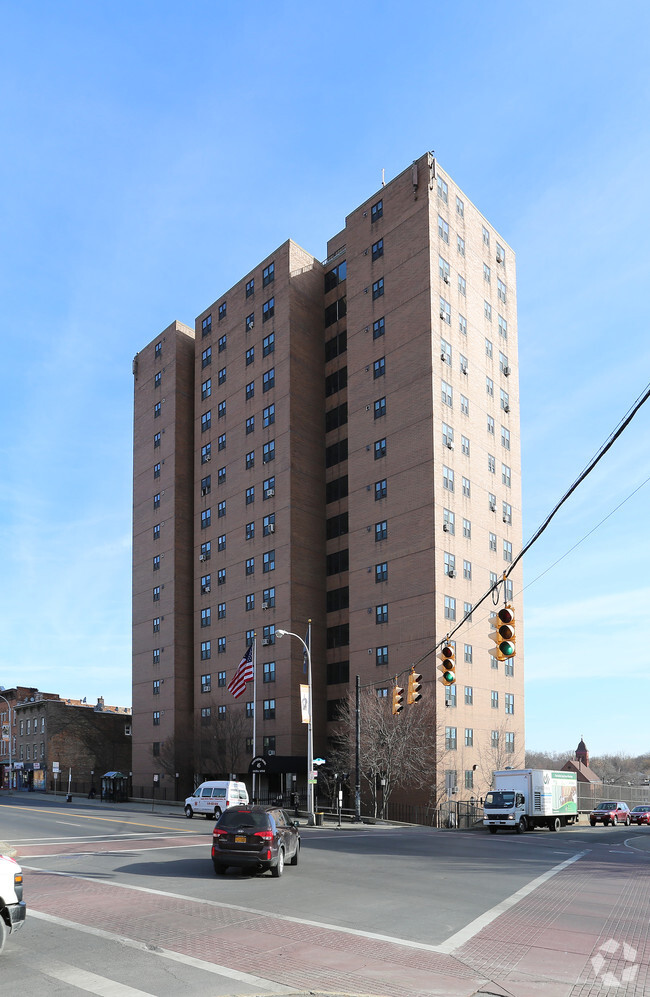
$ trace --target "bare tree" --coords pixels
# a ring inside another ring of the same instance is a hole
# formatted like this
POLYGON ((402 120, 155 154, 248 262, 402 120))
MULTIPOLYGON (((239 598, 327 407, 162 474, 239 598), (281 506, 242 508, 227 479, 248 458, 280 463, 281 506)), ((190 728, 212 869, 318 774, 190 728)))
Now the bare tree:
POLYGON ((220 717, 213 703, 208 724, 203 723, 204 717, 195 732, 194 748, 195 770, 200 779, 212 776, 228 776, 247 764, 244 757, 246 737, 251 721, 247 718, 243 707, 238 709, 230 707, 220 717))
POLYGON ((502 723, 499 727, 490 731, 490 741, 478 746, 478 762, 483 794, 493 785, 493 773, 507 768, 518 769, 525 766, 525 753, 523 747, 518 744, 514 752, 508 750, 506 736, 509 731, 508 723, 502 723))
MULTIPOLYGON (((374 815, 383 814, 393 791, 404 788, 419 789, 426 788, 436 796, 437 789, 436 772, 442 756, 441 730, 437 721, 432 697, 425 692, 419 703, 405 707, 399 715, 393 716, 391 700, 387 697, 378 697, 375 689, 367 689, 361 693, 361 775, 369 790, 374 815)), ((341 761, 347 761, 347 768, 352 771, 355 746, 355 696, 352 692, 342 705, 340 717, 341 761)))

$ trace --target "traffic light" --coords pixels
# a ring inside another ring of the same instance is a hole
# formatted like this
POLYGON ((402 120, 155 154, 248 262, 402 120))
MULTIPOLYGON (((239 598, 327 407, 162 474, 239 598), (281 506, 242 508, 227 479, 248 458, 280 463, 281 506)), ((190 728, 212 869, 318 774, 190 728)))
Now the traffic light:
POLYGON ((392 713, 394 716, 399 714, 403 708, 403 688, 396 685, 394 685, 392 697, 392 713))
POLYGON ((408 680, 407 702, 409 705, 418 702, 421 698, 421 681, 422 677, 420 674, 416 673, 413 666, 409 675, 408 680))
POLYGON ((447 642, 442 648, 437 657, 442 661, 440 666, 441 672, 440 681, 445 686, 450 686, 454 684, 456 680, 455 671, 455 652, 454 647, 451 643, 447 642))
POLYGON ((496 645, 494 654, 499 661, 503 661, 512 658, 516 653, 515 615, 512 605, 507 604, 490 617, 489 621, 494 631, 489 635, 496 645))

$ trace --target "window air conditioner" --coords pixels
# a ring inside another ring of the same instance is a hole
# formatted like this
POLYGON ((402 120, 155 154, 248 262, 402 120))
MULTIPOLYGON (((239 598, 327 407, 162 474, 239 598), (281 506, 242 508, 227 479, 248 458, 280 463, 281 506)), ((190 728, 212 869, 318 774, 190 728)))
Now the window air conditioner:
POLYGON ((509 366, 505 366, 503 372, 505 377, 510 376, 511 372, 511 367, 509 366))
POLYGON ((446 445, 448 449, 452 450, 454 449, 454 445, 452 441, 447 441, 446 445))
POLYGON ((275 489, 274 488, 271 488, 267 489, 267 496, 270 497, 274 497, 275 493, 275 489))
POLYGON ((267 749, 266 751, 266 755, 269 756, 274 756, 275 754, 275 749, 267 749))
POLYGON ((448 274, 445 273, 443 277, 445 283, 448 284, 450 283, 450 279, 448 274))
POLYGON ((201 491, 202 496, 206 496, 208 494, 208 490, 207 487, 203 487, 201 491))
POLYGON ((274 524, 269 524, 268 528, 268 532, 271 534, 273 534, 275 530, 275 528, 274 524))
POLYGON ((200 562, 204 562, 206 559, 206 555, 204 554, 200 554, 199 556, 199 560, 200 562))
POLYGON ((206 454, 204 460, 205 462, 209 462, 211 459, 211 454, 206 454))
POLYGON ((440 318, 444 320, 445 318, 445 313, 442 309, 440 312, 440 318))
POLYGON ((504 412, 508 413, 510 412, 510 408, 508 404, 507 404, 505 405, 504 406, 504 412))
POLYGON ((262 609, 264 610, 268 610, 269 606, 269 602, 268 601, 264 601, 262 604, 262 609))
MULTIPOLYGON (((447 354, 444 352, 442 352, 441 355, 441 360, 444 362, 446 362, 447 358, 447 354)), ((442 315, 441 313, 441 317, 443 317, 442 315)))
POLYGON ((267 646, 271 645, 272 642, 270 637, 264 637, 262 640, 262 646, 267 646))
POLYGON ((447 523, 445 522, 442 527, 443 531, 445 532, 449 532, 449 527, 447 523))
POLYGON ((453 578, 457 575, 456 574, 455 569, 451 568, 447 571, 448 577, 453 578))
POLYGON ((467 375, 468 371, 468 369, 466 365, 462 365, 461 368, 461 372, 466 375, 467 375))
POLYGON ((496 510, 496 505, 491 503, 490 506, 490 511, 495 512, 496 510))
POLYGON ((508 517, 504 515, 503 518, 503 522, 508 525, 509 521, 508 517))
POLYGON ((496 256, 496 260, 498 263, 502 263, 504 262, 504 258, 502 254, 501 253, 497 253, 496 256))
POLYGON ((211 591, 211 586, 209 585, 205 585, 203 589, 203 590, 205 594, 209 594, 211 591))

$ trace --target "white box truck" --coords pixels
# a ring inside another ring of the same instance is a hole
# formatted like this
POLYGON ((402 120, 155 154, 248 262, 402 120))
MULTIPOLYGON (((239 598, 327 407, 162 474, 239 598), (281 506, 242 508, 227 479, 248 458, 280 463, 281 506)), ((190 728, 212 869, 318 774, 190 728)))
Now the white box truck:
POLYGON ((535 827, 547 827, 554 832, 577 820, 577 778, 576 773, 538 769, 512 770, 494 772, 494 787, 486 795, 484 803, 484 824, 493 835, 500 828, 508 828, 520 833, 535 827))
POLYGON ((22 926, 25 920, 26 912, 26 906, 23 900, 23 877, 21 868, 11 856, 0 853, 0 953, 2 952, 7 936, 22 926))

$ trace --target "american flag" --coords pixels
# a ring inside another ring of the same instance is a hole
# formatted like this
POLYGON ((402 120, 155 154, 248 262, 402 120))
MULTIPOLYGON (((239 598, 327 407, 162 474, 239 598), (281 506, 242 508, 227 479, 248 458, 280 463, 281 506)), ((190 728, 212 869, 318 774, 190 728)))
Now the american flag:
POLYGON ((239 698, 245 690, 246 683, 253 680, 254 676, 254 667, 252 662, 253 650, 253 643, 247 649, 238 667, 234 676, 228 686, 228 690, 235 698, 239 698))

